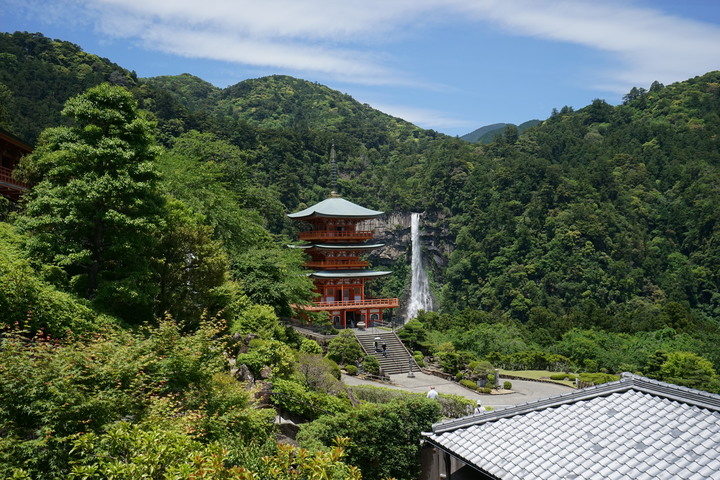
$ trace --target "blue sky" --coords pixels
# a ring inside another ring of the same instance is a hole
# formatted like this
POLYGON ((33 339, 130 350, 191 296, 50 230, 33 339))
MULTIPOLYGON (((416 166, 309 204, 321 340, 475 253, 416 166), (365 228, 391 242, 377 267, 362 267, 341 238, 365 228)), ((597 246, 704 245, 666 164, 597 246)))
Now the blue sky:
POLYGON ((79 44, 85 51, 107 58, 143 77, 191 73, 219 87, 266 75, 285 74, 327 85, 385 112, 450 135, 462 135, 485 125, 501 122, 514 123, 547 118, 553 109, 567 105, 580 109, 598 97, 616 105, 633 86, 648 88, 654 80, 668 84, 720 69, 720 0, 252 0, 5 0, 0 15, 0 32, 29 31, 79 44))

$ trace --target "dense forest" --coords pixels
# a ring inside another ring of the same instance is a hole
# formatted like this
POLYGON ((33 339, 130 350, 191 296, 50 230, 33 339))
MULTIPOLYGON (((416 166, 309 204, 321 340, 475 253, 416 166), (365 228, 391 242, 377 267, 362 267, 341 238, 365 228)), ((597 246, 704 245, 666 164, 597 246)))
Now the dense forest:
MULTIPOLYGON (((439 406, 414 397, 369 391, 361 399, 348 395, 339 380, 339 365, 361 359, 341 334, 325 349, 282 325, 294 305, 312 300, 311 284, 301 273, 302 257, 285 246, 296 234, 285 214, 326 198, 331 187, 330 146, 337 149, 337 190, 350 201, 388 212, 430 212, 444 225, 451 254, 431 271, 438 312, 423 312, 400 333, 421 361, 433 361, 460 380, 484 366, 614 373, 626 371, 720 393, 720 224, 716 206, 720 197, 720 71, 675 84, 633 88, 618 107, 598 99, 582 109, 559 108, 540 124, 521 130, 509 124, 492 143, 471 143, 416 126, 377 111, 325 86, 286 76, 263 77, 220 89, 190 74, 144 79, 75 45, 34 33, 0 34, 0 128, 36 146, 15 174, 33 187, 18 206, 0 202, 0 325, 3 331, 0 365, 0 476, 16 478, 180 478, 306 478, 285 476, 290 465, 328 473, 333 478, 415 478, 418 433, 457 407, 458 398, 439 406), (296 437, 305 450, 275 444, 272 406, 309 421, 296 437), (249 391, 236 380, 239 369, 255 381, 249 391), (394 442, 372 445, 382 430, 394 442), (397 453, 375 461, 378 448, 397 453), (270 379, 273 395, 262 391, 270 379), (200 476, 213 468, 218 476, 200 476)), ((408 283, 406 258, 399 258, 388 281, 375 286, 385 294, 399 297, 408 283)))

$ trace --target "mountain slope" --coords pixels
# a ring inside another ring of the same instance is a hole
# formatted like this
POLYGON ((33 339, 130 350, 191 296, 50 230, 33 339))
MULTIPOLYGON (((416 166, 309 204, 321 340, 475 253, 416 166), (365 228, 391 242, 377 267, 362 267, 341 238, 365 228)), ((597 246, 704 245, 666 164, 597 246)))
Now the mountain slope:
POLYGON ((90 87, 105 81, 120 85, 131 87, 138 83, 135 74, 103 58, 85 52, 78 46, 69 42, 51 39, 39 33, 16 32, 12 34, 0 33, 0 98, 8 112, 5 128, 15 135, 32 144, 45 127, 58 125, 61 121, 60 111, 67 99, 83 92, 90 87))
POLYGON ((523 134, 528 129, 534 126, 541 124, 542 122, 538 120, 529 120, 517 126, 513 124, 499 123, 482 127, 468 134, 464 135, 460 138, 471 143, 479 143, 488 144, 493 142, 498 137, 504 134, 505 130, 510 126, 516 127, 519 134, 523 134))
POLYGON ((463 140, 473 143, 477 142, 482 137, 488 133, 502 130, 508 124, 504 123, 497 123, 481 127, 471 132, 460 137, 463 140))

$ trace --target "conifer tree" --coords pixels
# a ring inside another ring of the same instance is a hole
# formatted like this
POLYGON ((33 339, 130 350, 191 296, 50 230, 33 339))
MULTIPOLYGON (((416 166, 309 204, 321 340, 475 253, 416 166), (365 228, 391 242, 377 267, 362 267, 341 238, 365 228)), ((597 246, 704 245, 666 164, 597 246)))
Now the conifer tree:
POLYGON ((132 316, 138 320, 150 314, 156 289, 152 265, 152 256, 161 224, 162 198, 156 187, 159 177, 154 164, 158 151, 151 134, 152 124, 145 119, 129 91, 121 87, 102 84, 68 100, 62 114, 73 121, 72 125, 47 129, 42 134, 37 149, 21 163, 20 176, 33 185, 24 214, 19 220, 19 226, 29 233, 28 249, 39 261, 59 267, 65 272, 64 283, 77 293, 112 312, 126 318, 132 316))

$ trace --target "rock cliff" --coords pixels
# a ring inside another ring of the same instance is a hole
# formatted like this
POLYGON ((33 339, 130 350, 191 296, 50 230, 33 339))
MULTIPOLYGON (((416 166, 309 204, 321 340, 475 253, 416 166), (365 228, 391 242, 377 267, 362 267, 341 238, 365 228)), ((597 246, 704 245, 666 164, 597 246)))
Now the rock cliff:
MULTIPOLYGON (((395 212, 386 214, 381 217, 364 222, 360 228, 374 230, 376 241, 385 245, 372 252, 368 257, 373 266, 395 271, 400 270, 398 261, 404 262, 406 268, 409 272, 411 259, 411 212, 395 212)), ((423 264, 428 273, 434 290, 438 290, 444 282, 444 273, 450 255, 454 247, 454 238, 450 232, 448 224, 448 216, 441 212, 423 212, 420 222, 421 241, 423 252, 423 264)), ((410 285, 408 276, 405 292, 400 299, 401 305, 399 311, 404 312, 410 285)))

